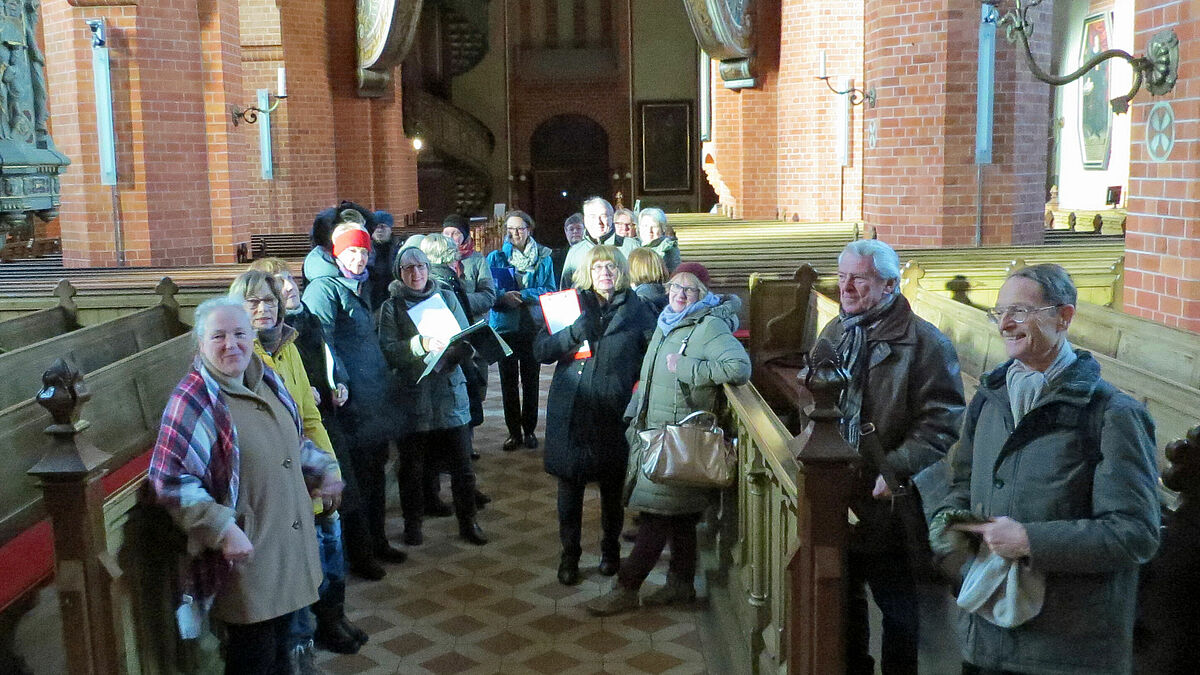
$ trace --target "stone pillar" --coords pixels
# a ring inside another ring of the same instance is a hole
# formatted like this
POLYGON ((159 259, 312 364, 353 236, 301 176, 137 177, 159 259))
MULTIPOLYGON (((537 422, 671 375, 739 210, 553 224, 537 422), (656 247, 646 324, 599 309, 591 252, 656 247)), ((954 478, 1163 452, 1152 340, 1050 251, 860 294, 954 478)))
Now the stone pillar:
POLYGON ((1179 79, 1171 93, 1156 98, 1143 90, 1132 104, 1132 144, 1126 237, 1125 282, 1122 308, 1125 312, 1200 333, 1200 166, 1195 159, 1200 148, 1195 131, 1200 125, 1200 101, 1195 97, 1200 76, 1191 65, 1200 53, 1200 18, 1195 5, 1155 0, 1137 5, 1134 50, 1142 55, 1150 38, 1161 31, 1173 28, 1179 39, 1179 79))
MULTIPOLYGON (((980 8, 978 0, 928 0, 900 3, 883 0, 865 0, 865 86, 877 89, 877 107, 865 110, 866 140, 863 185, 863 218, 880 238, 898 247, 971 245, 975 229, 977 189, 983 189, 983 243, 1039 243, 1041 236, 1049 97, 1050 88, 1033 80, 1019 52, 998 35, 993 163, 983 167, 983 185, 977 186, 974 159, 977 55, 980 8)), ((1034 53, 1044 65, 1048 60, 1052 2, 1045 2, 1030 14, 1042 29, 1034 34, 1034 53)))

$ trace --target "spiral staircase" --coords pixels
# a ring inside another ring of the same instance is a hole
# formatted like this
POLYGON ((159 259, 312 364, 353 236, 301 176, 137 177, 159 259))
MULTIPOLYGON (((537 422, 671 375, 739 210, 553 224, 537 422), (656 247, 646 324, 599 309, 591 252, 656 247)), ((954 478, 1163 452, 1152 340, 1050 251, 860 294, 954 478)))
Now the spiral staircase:
POLYGON ((435 66, 420 63, 421 77, 409 79, 406 72, 403 102, 406 135, 423 138, 424 146, 418 164, 422 208, 430 218, 438 220, 447 212, 452 211, 467 215, 483 212, 491 200, 490 158, 495 146, 495 138, 491 130, 481 121, 449 100, 450 82, 454 78, 470 71, 480 63, 488 51, 488 0, 426 0, 423 10, 421 39, 428 41, 427 48, 436 51, 435 66))

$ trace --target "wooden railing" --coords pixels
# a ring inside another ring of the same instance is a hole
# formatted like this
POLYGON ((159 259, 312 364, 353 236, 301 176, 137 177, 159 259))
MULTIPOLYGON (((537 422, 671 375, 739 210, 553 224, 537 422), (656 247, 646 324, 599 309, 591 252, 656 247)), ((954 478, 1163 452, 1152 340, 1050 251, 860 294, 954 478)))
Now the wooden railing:
MULTIPOLYGON (((721 570, 728 592, 716 610, 736 617, 738 640, 744 644, 752 671, 763 673, 834 673, 843 671, 842 612, 844 553, 848 533, 847 516, 851 467, 857 456, 841 438, 835 425, 839 414, 834 405, 845 381, 837 379, 837 363, 820 359, 810 382, 816 401, 806 408, 807 419, 797 436, 788 430, 751 384, 725 387, 731 431, 736 443, 740 472, 736 492, 731 490, 721 517, 728 522, 719 531, 737 534, 730 540, 718 540, 718 559, 727 562, 721 570)), ((830 347, 825 353, 836 360, 830 347)))

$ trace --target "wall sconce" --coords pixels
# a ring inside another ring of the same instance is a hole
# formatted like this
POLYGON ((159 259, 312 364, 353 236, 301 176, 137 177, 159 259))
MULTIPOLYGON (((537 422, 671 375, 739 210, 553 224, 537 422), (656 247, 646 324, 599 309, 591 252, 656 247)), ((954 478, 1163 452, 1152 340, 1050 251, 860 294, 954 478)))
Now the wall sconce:
POLYGON ((258 106, 252 106, 240 109, 232 105, 228 106, 234 127, 237 127, 241 121, 251 124, 256 124, 259 114, 270 115, 287 96, 285 67, 279 67, 277 71, 277 94, 264 94, 265 90, 260 90, 258 106))
POLYGON ((815 79, 822 80, 829 89, 836 95, 850 95, 850 105, 858 105, 866 101, 872 109, 876 104, 876 93, 874 88, 864 92, 863 90, 856 88, 852 86, 843 91, 839 91, 830 84, 830 77, 827 73, 826 60, 826 53, 823 49, 820 54, 819 68, 819 72, 815 79))
POLYGON ((416 152, 420 152, 424 147, 424 142, 421 136, 413 136, 411 143, 413 148, 416 152))
MULTIPOLYGON (((1147 45, 1145 56, 1136 57, 1123 50, 1111 49, 1096 54, 1072 73, 1061 76, 1050 75, 1039 67, 1032 54, 1029 41, 1033 28, 1027 12, 1041 4, 1043 0, 1013 0, 1014 7, 998 23, 1006 28, 1006 37, 1010 44, 1020 40, 1031 73, 1039 80, 1053 86, 1061 86, 1077 80, 1093 68, 1108 59, 1119 58, 1129 63, 1134 72, 1133 85, 1128 93, 1110 100, 1110 104, 1115 114, 1127 113, 1131 99, 1138 93, 1143 84, 1152 95, 1164 95, 1172 90, 1176 82, 1179 62, 1178 38, 1174 31, 1169 29, 1156 34, 1147 45)), ((980 0, 984 4, 998 6, 1002 0, 980 0)))

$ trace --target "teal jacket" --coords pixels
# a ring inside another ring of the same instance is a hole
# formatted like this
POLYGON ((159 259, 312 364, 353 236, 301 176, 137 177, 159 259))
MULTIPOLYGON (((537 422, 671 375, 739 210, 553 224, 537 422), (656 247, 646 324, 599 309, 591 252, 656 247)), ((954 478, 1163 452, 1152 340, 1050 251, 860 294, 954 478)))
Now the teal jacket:
MULTIPOLYGON (((550 248, 531 242, 539 248, 537 266, 523 275, 521 294, 522 306, 515 308, 504 307, 498 304, 494 305, 488 317, 489 325, 499 334, 511 334, 526 330, 532 333, 544 325, 538 296, 557 290, 550 248), (527 316, 523 326, 522 321, 523 315, 527 316)), ((488 269, 511 267, 509 260, 512 250, 512 243, 506 241, 500 249, 492 251, 487 257, 488 269)), ((497 298, 502 297, 504 293, 497 289, 496 294, 497 298)))

